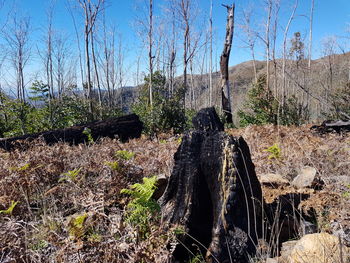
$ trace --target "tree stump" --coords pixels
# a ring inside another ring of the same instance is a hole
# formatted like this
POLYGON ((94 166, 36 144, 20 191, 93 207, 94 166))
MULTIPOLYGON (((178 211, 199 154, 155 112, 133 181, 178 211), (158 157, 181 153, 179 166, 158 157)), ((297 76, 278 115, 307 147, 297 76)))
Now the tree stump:
POLYGON ((167 225, 180 225, 185 232, 179 236, 179 243, 174 252, 174 260, 182 262, 187 261, 189 256, 188 249, 197 254, 200 247, 200 253, 205 256, 207 262, 231 262, 242 263, 248 262, 248 256, 254 254, 258 238, 260 236, 262 220, 262 196, 261 187, 255 173, 254 163, 252 163, 248 146, 242 137, 237 138, 223 133, 223 124, 219 125, 220 121, 214 109, 210 108, 202 110, 193 120, 197 130, 188 133, 183 137, 181 145, 175 155, 175 165, 166 190, 160 201, 162 214, 162 221, 167 225))
POLYGON ((95 140, 102 137, 108 137, 113 138, 117 136, 120 140, 125 141, 132 138, 140 138, 143 127, 143 124, 135 113, 130 115, 115 118, 111 118, 106 120, 93 122, 81 125, 74 126, 63 129, 59 129, 15 137, 3 139, 0 139, 0 148, 4 149, 8 151, 17 148, 23 148, 23 142, 30 142, 41 137, 49 145, 62 141, 74 145, 88 141, 88 136, 82 132, 86 129, 90 129, 91 137, 95 140))

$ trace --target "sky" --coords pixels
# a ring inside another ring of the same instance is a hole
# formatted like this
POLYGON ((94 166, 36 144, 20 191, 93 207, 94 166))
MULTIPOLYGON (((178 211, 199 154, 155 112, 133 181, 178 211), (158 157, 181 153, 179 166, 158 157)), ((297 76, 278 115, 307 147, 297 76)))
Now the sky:
MULTIPOLYGON (((141 39, 136 33, 135 20, 143 19, 140 9, 146 12, 147 0, 107 0, 106 18, 109 24, 115 25, 118 32, 122 39, 123 45, 125 72, 129 75, 126 84, 133 85, 131 72, 135 71, 135 65, 138 55, 143 52, 143 65, 141 70, 146 72, 147 52, 141 49, 141 39)), ((349 40, 343 37, 350 36, 348 31, 350 22, 350 0, 315 0, 313 31, 313 59, 322 56, 322 44, 327 37, 337 37, 340 44, 345 50, 349 51, 349 40)), ((243 23, 242 16, 242 11, 248 8, 252 9, 254 27, 257 33, 263 35, 264 31, 263 24, 266 18, 266 11, 263 5, 264 0, 237 0, 235 14, 235 32, 230 60, 230 66, 252 59, 249 52, 242 41, 245 37, 239 25, 243 23)), ((10 10, 9 6, 19 14, 30 16, 32 32, 31 37, 31 47, 32 53, 43 48, 43 29, 47 23, 45 13, 49 4, 49 0, 6 0, 8 9, 4 8, 1 12, 2 16, 10 10)), ((221 4, 231 4, 233 1, 221 0, 213 0, 214 51, 214 58, 216 62, 215 70, 217 66, 222 48, 225 34, 226 10, 221 4)), ((76 38, 71 16, 67 9, 67 2, 76 3, 78 0, 56 0, 54 15, 54 28, 68 36, 72 50, 76 48, 76 38)), ((303 39, 307 44, 309 26, 308 21, 310 12, 311 0, 300 0, 295 18, 289 31, 289 38, 295 32, 300 31, 303 39)), ((208 24, 208 16, 210 8, 210 0, 197 0, 195 9, 198 26, 204 29, 208 24)), ((281 36, 292 10, 295 0, 281 0, 278 29, 281 36)), ((153 0, 154 6, 155 20, 159 22, 167 2, 166 0, 153 0)), ((27 70, 34 76, 40 69, 40 61, 34 53, 27 70)), ((257 59, 264 59, 263 45, 257 45, 256 53, 257 59)), ((79 29, 83 33, 81 25, 82 19, 79 13, 79 9, 75 8, 74 12, 79 23, 79 29)), ((279 37, 277 47, 277 55, 281 50, 281 37, 279 37)))

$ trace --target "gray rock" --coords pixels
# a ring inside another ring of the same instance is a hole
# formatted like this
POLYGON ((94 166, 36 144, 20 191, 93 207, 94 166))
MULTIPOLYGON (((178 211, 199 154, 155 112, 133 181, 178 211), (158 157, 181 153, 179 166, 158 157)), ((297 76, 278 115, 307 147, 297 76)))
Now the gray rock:
POLYGON ((299 189, 301 188, 310 187, 312 186, 316 178, 316 170, 314 167, 306 166, 307 167, 303 167, 300 172, 293 180, 291 184, 295 187, 299 189))
POLYGON ((259 179, 260 183, 261 183, 265 185, 277 186, 284 185, 288 185, 289 183, 290 182, 281 175, 279 174, 270 173, 266 173, 268 174, 261 174, 259 179))

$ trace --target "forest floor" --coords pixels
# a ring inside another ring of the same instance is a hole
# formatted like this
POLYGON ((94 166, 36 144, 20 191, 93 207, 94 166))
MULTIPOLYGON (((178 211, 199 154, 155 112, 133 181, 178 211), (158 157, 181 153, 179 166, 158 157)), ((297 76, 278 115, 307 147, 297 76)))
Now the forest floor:
MULTIPOLYGON (((73 146, 62 143, 48 146, 39 141, 33 142, 26 151, 17 150, 10 152, 0 151, 0 262, 164 262, 169 256, 172 245, 176 240, 173 234, 164 232, 159 226, 159 216, 154 219, 147 238, 142 238, 137 234, 137 229, 124 221, 123 217, 128 198, 120 193, 122 189, 153 175, 161 175, 170 176, 174 162, 173 156, 181 142, 181 137, 162 135, 156 141, 144 137, 124 143, 109 139, 103 139, 95 143, 73 146), (131 158, 125 158, 115 153, 122 150, 136 154, 131 158)), ((235 136, 243 136, 249 145, 257 176, 271 173, 280 175, 290 181, 296 176, 303 167, 310 166, 316 168, 317 174, 325 183, 322 190, 309 189, 310 198, 301 204, 301 209, 309 210, 313 208, 317 216, 319 230, 331 232, 339 228, 350 229, 350 136, 334 134, 318 135, 310 131, 310 126, 294 127, 279 127, 267 125, 228 130, 227 132, 235 136), (276 143, 281 153, 274 157, 266 150, 276 143)), ((270 187, 263 186, 264 199, 268 202, 285 193, 298 192, 299 190, 290 186, 283 186, 270 187)))

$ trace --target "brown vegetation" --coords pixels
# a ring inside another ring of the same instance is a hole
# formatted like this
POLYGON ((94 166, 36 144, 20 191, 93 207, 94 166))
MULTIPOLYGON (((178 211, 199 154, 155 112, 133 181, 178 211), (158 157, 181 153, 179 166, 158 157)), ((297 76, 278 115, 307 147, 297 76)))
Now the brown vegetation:
MULTIPOLYGON (((123 212, 128 199, 120 194, 120 190, 146 176, 162 174, 169 176, 173 166, 173 155, 180 143, 176 137, 160 136, 160 140, 152 141, 145 138, 133 140, 123 144, 116 140, 106 139, 91 144, 72 146, 61 143, 49 147, 39 141, 33 142, 31 147, 25 151, 16 150, 9 153, 4 151, 0 152, 0 210, 4 211, 10 207, 12 201, 18 202, 11 213, 0 212, 0 252, 1 260, 7 262, 142 262, 164 262, 169 256, 175 237, 172 232, 164 232, 155 224, 146 240, 140 240, 135 229, 123 221, 123 212), (114 154, 119 150, 125 150, 135 153, 135 157, 126 161, 114 154)), ((350 137, 331 134, 320 136, 312 133, 307 125, 302 128, 266 126, 251 126, 244 129, 230 130, 230 134, 243 136, 249 145, 257 175, 268 173, 279 173, 289 180, 296 176, 299 169, 305 166, 312 166, 325 183, 324 189, 319 191, 311 189, 306 190, 312 196, 299 207, 309 212, 312 207, 316 212, 319 226, 323 231, 336 232, 341 228, 349 230, 350 181, 349 177, 350 163, 350 137), (268 158, 270 154, 264 150, 276 143, 281 148, 280 158, 268 158)), ((268 187, 264 186, 263 190, 266 199, 271 201, 279 195, 286 193, 300 193, 301 191, 290 186, 268 187)))

